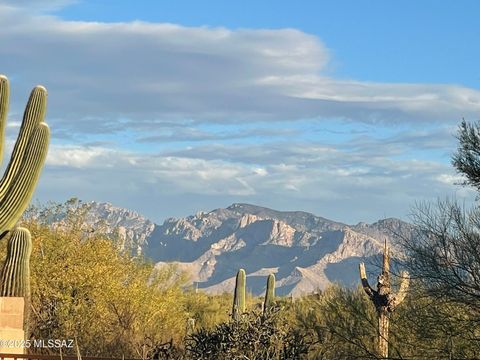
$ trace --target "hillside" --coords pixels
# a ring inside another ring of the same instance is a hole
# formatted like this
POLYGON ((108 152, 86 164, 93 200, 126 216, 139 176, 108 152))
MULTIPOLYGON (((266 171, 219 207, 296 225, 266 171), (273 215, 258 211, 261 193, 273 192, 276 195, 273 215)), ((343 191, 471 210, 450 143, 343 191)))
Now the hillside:
MULTIPOLYGON (((183 218, 169 218, 161 225, 157 225, 136 212, 116 207, 110 204, 93 202, 85 205, 88 209, 86 216, 88 225, 116 235, 116 241, 122 241, 120 248, 143 254, 161 266, 168 262, 175 262, 179 269, 188 273, 191 281, 209 293, 219 293, 232 290, 236 273, 239 268, 245 268, 248 278, 248 290, 255 294, 264 292, 265 278, 271 271, 277 275, 277 294, 284 295, 291 294, 295 296, 325 288, 329 284, 337 282, 349 287, 358 285, 358 262, 363 261, 375 263, 386 239, 393 245, 397 244, 399 234, 408 235, 412 228, 410 224, 397 219, 383 219, 372 224, 360 223, 356 225, 348 225, 301 211, 283 212, 248 204, 237 204, 207 212, 202 212, 183 218)), ((61 220, 55 222, 60 225, 61 220)))

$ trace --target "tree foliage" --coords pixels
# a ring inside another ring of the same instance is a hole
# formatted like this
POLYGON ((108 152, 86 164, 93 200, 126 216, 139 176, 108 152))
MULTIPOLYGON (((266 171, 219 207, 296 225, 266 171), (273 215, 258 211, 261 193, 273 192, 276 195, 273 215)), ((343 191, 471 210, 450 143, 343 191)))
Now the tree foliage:
POLYGON ((470 185, 480 191, 480 122, 475 123, 473 124, 463 120, 460 125, 458 130, 457 137, 459 144, 456 152, 452 158, 452 163, 458 172, 466 176, 466 180, 462 183, 465 185, 470 185))
MULTIPOLYGON (((474 359, 480 356, 480 344, 477 338, 480 328, 479 324, 464 305, 438 301, 438 299, 420 291, 416 287, 408 295, 403 305, 392 314, 389 341, 390 359, 474 359)), ((319 295, 304 297, 297 301, 294 308, 295 318, 291 323, 303 336, 308 342, 313 344, 304 359, 334 360, 339 359, 380 359, 375 350, 376 324, 375 309, 361 289, 348 289, 337 286, 332 286, 319 295)))
POLYGON ((28 228, 32 231, 33 247, 31 262, 32 273, 31 338, 42 339, 77 339, 83 354, 94 356, 109 356, 144 357, 158 344, 172 339, 179 342, 185 334, 185 324, 189 316, 185 304, 185 296, 181 286, 183 281, 172 266, 157 270, 142 258, 119 252, 114 242, 99 233, 85 231, 77 214, 66 218, 62 227, 54 229, 37 220, 26 220, 28 228))
POLYGON ((480 312, 480 210, 477 206, 467 211, 454 201, 440 201, 434 206, 427 204, 417 205, 413 217, 416 226, 414 233, 403 241, 403 247, 406 253, 405 264, 416 278, 428 291, 430 295, 470 306, 480 312))

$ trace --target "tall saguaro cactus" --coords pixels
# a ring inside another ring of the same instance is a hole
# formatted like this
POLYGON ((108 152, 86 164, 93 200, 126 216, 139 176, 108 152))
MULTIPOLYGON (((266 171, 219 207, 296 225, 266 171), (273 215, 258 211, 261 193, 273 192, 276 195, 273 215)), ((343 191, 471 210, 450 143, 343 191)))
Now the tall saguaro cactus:
POLYGON ((383 358, 388 358, 388 347, 389 319, 390 315, 395 309, 405 298, 409 283, 409 276, 407 272, 401 271, 401 281, 400 288, 397 295, 392 294, 390 279, 390 259, 389 248, 385 239, 383 259, 383 266, 381 274, 378 277, 377 286, 377 290, 372 289, 368 282, 364 263, 360 263, 359 267, 361 282, 365 292, 373 303, 377 311, 378 319, 378 350, 378 354, 383 358))
MULTIPOLYGON (((0 182, 0 238, 4 237, 15 225, 28 205, 32 196, 46 158, 50 135, 48 125, 43 121, 46 113, 47 91, 43 86, 37 86, 32 91, 25 110, 21 127, 7 168, 0 182)), ((0 154, 3 154, 3 146, 5 142, 5 132, 9 101, 9 82, 5 76, 0 75, 0 154)))
POLYGON ((265 316, 271 310, 275 303, 275 276, 274 274, 270 274, 267 279, 267 283, 264 302, 263 311, 265 316))
POLYGON ((233 319, 238 320, 245 311, 246 307, 245 302, 246 294, 246 274, 244 269, 240 269, 237 274, 236 279, 236 283, 235 287, 233 304, 232 315, 233 319))
MULTIPOLYGON (((30 201, 45 161, 47 154, 50 136, 49 126, 44 122, 47 99, 47 90, 42 86, 37 86, 32 90, 24 112, 23 120, 20 129, 8 166, 0 181, 0 239, 10 232, 24 212, 30 201)), ((11 297, 23 297, 25 301, 24 320, 24 330, 28 337, 28 325, 30 294, 30 275, 29 262, 32 246, 30 232, 23 228, 17 228, 11 234, 7 247, 7 257, 0 276, 0 296, 11 297)), ((7 77, 0 74, 0 161, 2 160, 6 123, 9 104, 9 83, 7 77)))

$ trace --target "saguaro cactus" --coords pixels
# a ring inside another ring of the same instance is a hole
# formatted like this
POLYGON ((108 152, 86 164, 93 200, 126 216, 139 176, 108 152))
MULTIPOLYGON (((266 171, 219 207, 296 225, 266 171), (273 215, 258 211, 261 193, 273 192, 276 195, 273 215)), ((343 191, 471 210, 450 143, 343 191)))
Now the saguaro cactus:
POLYGON ((11 297, 29 297, 30 293, 30 276, 29 260, 32 248, 31 236, 28 230, 24 228, 16 228, 12 233, 7 246, 7 257, 5 261, 3 269, 1 273, 0 296, 11 297))
MULTIPOLYGON (((50 132, 47 124, 43 122, 46 113, 47 91, 43 86, 37 86, 32 91, 26 106, 20 131, 12 153, 10 161, 0 182, 0 239, 4 237, 15 225, 28 205, 32 196, 46 158, 50 136, 50 132)), ((11 235, 7 247, 7 257, 0 278, 0 296, 13 297, 24 297, 25 302, 24 319, 24 330, 28 338, 28 325, 30 294, 30 277, 29 260, 32 247, 30 234, 28 230, 23 228, 16 228, 11 235)), ((4 75, 0 75, 0 160, 2 159, 7 115, 9 104, 9 81, 4 75)))
POLYGON ((237 274, 236 279, 236 283, 235 287, 233 304, 232 315, 233 319, 238 320, 243 313, 244 313, 246 308, 245 304, 246 280, 246 274, 244 269, 240 269, 237 274))
POLYGON ((382 272, 378 277, 377 286, 377 290, 372 289, 368 282, 364 263, 360 263, 359 267, 361 282, 364 290, 373 303, 377 311, 378 319, 378 337, 377 350, 379 355, 383 358, 388 358, 388 345, 389 319, 390 315, 395 309, 405 298, 409 283, 409 276, 407 272, 401 271, 401 282, 398 294, 394 295, 391 290, 390 275, 390 255, 386 239, 385 241, 383 259, 383 267, 382 272))
POLYGON ((267 283, 264 302, 263 311, 265 316, 271 310, 275 303, 275 276, 274 274, 270 274, 267 279, 267 283))
MULTIPOLYGON (((43 86, 37 86, 32 91, 24 113, 23 121, 7 168, 0 182, 0 238, 4 237, 14 226, 28 205, 30 201, 47 155, 50 132, 47 124, 43 122, 46 110, 47 92, 43 86)), ((9 100, 9 86, 8 79, 0 74, 0 155, 3 151, 6 122, 9 100)))

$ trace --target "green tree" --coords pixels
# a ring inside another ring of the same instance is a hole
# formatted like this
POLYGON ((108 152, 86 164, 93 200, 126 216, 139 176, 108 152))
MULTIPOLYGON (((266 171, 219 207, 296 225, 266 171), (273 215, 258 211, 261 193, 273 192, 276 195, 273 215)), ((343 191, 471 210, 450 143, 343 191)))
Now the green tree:
MULTIPOLYGON (((175 268, 167 266, 156 270, 153 265, 140 258, 119 251, 111 240, 97 232, 85 231, 76 215, 72 213, 64 219, 62 226, 54 229, 44 224, 42 219, 31 218, 25 221, 32 233, 33 247, 31 262, 31 286, 32 292, 31 337, 38 339, 70 339, 77 338, 82 354, 96 356, 107 356, 146 357, 158 344, 172 340, 178 344, 185 336, 185 324, 189 316, 186 308, 185 294, 182 289, 184 278, 178 274, 175 268)), ((55 214, 55 208, 50 207, 50 214, 55 214)))
POLYGON ((452 158, 452 163, 453 165, 459 173, 465 175, 466 179, 463 183, 465 185, 470 185, 480 191, 480 122, 472 123, 463 120, 460 125, 458 130, 457 137, 459 144, 456 152, 452 158))

